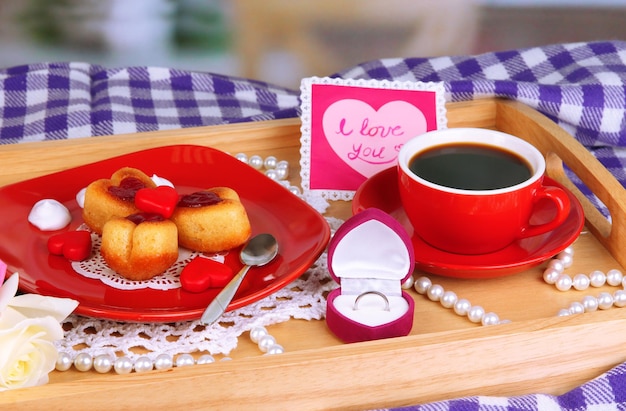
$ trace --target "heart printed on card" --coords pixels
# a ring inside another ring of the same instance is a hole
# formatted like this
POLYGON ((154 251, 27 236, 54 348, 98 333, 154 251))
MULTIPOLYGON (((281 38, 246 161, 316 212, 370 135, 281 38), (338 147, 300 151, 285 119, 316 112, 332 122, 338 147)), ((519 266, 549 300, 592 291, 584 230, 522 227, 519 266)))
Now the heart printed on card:
POLYGON ((312 77, 303 79, 301 85, 301 147, 300 170, 303 190, 316 191, 328 199, 350 200, 361 184, 376 173, 395 166, 400 149, 408 140, 418 137, 428 131, 447 127, 444 82, 394 81, 312 77))
POLYGON ((368 177, 393 165, 396 161, 399 150, 404 142, 427 131, 427 121, 422 111, 412 104, 405 101, 391 101, 384 104, 377 110, 363 101, 354 99, 344 99, 331 104, 324 113, 322 121, 323 131, 332 150, 350 167, 362 175, 368 177))

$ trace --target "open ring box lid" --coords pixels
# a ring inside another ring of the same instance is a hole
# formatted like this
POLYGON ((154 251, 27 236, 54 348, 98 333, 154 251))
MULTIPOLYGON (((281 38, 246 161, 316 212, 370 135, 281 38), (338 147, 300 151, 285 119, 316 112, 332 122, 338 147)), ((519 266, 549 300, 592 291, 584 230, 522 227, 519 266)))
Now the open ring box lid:
POLYGON ((329 328, 336 336, 345 342, 355 342, 402 336, 407 335, 411 330, 413 322, 414 302, 411 296, 402 289, 402 283, 412 275, 415 263, 412 242, 402 225, 387 213, 375 208, 370 208, 359 213, 344 222, 330 241, 328 251, 328 268, 332 277, 341 286, 328 294, 326 321, 329 328), (355 301, 360 296, 358 304, 355 310, 355 301))

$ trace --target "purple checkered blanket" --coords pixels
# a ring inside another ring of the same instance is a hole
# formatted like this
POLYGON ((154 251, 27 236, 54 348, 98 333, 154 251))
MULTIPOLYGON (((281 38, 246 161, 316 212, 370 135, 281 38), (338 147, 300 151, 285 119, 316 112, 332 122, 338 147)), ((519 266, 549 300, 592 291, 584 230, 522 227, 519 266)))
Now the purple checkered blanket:
MULTIPOLYGON (((295 117, 299 116, 299 92, 261 82, 221 75, 148 67, 136 67, 109 69, 90 64, 73 62, 32 64, 0 70, 0 144, 97 136, 295 117)), ((554 45, 469 56, 426 58, 401 58, 370 61, 338 73, 334 77, 410 81, 444 81, 447 101, 462 101, 496 96, 520 101, 536 109, 557 123, 580 141, 626 186, 626 42, 613 41, 554 45)), ((626 363, 566 394, 557 397, 538 394, 519 397, 471 397, 408 408, 415 410, 545 410, 626 409, 626 367, 626 363)))
MULTIPOLYGON (((110 69, 84 63, 52 63, 21 66, 0 70, 0 143, 10 143, 127 133, 292 117, 299 116, 298 92, 265 83, 220 75, 149 67, 137 67, 110 69)), ((626 98, 626 42, 595 42, 557 45, 483 54, 475 56, 388 59, 371 61, 338 73, 336 77, 409 81, 444 81, 448 101, 458 101, 497 96, 518 100, 536 109, 555 121, 587 146, 626 146, 626 120, 624 110, 626 98)))
POLYGON ((604 374, 560 396, 541 394, 535 394, 513 397, 499 397, 475 396, 399 408, 394 408, 393 411, 595 411, 624 410, 626 406, 626 362, 604 374))
POLYGON ((213 74, 190 72, 153 67, 137 67, 110 69, 85 63, 44 63, 21 66, 0 70, 0 144, 131 133, 293 117, 297 116, 298 97, 294 91, 259 82, 213 74))

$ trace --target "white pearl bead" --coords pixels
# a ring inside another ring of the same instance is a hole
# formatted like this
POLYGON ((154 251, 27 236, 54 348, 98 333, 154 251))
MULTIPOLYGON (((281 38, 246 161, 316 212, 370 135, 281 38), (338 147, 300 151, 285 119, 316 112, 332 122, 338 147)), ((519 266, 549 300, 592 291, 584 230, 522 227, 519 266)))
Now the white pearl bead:
POLYGON ((244 153, 237 153, 235 156, 235 158, 242 162, 247 164, 248 162, 248 156, 244 153))
POLYGON ((567 247, 562 251, 559 253, 558 258, 560 258, 563 256, 569 256, 573 257, 574 255, 574 249, 572 246, 568 246, 570 247, 567 247))
POLYGON ((441 305, 446 308, 451 308, 454 306, 458 299, 457 294, 452 291, 445 291, 440 300, 441 305))
POLYGON ((285 180, 289 175, 289 170, 286 168, 276 168, 278 169, 274 169, 275 175, 276 173, 276 179, 279 180, 285 180))
POLYGON ((113 361, 111 356, 107 354, 100 354, 94 358, 93 363, 93 367, 96 372, 103 374, 108 373, 113 367, 113 361))
POLYGON ((570 276, 566 274, 560 274, 556 281, 555 285, 558 290, 561 291, 568 291, 572 286, 572 280, 570 276))
POLYGON ((215 362, 215 358, 212 355, 206 354, 199 357, 196 362, 198 365, 202 365, 206 364, 213 363, 215 362))
POLYGON ((561 254, 559 254, 559 259, 563 264, 564 268, 569 268, 573 263, 573 256, 568 254, 565 254, 561 256, 561 254))
POLYGON ((278 180, 278 175, 276 171, 277 170, 271 169, 265 171, 265 174, 269 179, 274 180, 278 180))
POLYGON ((575 289, 580 291, 584 290, 588 288, 590 284, 590 280, 588 276, 584 274, 578 274, 573 278, 573 282, 572 284, 575 289))
POLYGON ((195 364, 195 360, 193 356, 190 354, 182 354, 177 356, 176 361, 176 366, 178 367, 182 367, 191 366, 195 364))
POLYGON ((230 361, 233 359, 230 357, 224 357, 219 360, 221 361, 230 361))
POLYGON ((171 355, 170 354, 162 353, 157 356, 154 361, 154 366, 156 370, 165 370, 169 369, 173 367, 173 359, 171 355))
POLYGON ((586 296, 582 298, 582 303, 585 309, 585 312, 592 312, 597 310, 598 308, 598 301, 596 297, 590 296, 586 296))
POLYGON ((415 280, 413 276, 409 276, 402 284, 401 288, 407 290, 412 288, 415 280))
POLYGON ((558 317, 568 316, 572 314, 569 310, 565 309, 561 309, 557 314, 558 317))
POLYGON ((92 368, 93 362, 92 356, 86 353, 80 353, 75 357, 74 362, 74 367, 79 371, 84 372, 88 371, 92 368))
POLYGON ((261 156, 257 155, 252 155, 248 160, 248 164, 252 167, 257 170, 260 170, 263 166, 263 160, 261 156))
POLYGON ((562 271, 560 271, 554 268, 548 268, 544 271, 543 276, 543 278, 544 282, 551 285, 555 284, 558 278, 562 273, 562 271))
POLYGON ((500 323, 500 321, 498 315, 492 312, 491 312, 484 314, 481 320, 481 324, 484 326, 492 325, 496 325, 500 323))
POLYGON ((606 292, 602 292, 598 295, 597 299, 598 303, 598 308, 602 310, 610 309, 613 305, 614 301, 614 299, 611 293, 606 292))
POLYGON ((469 310, 467 314, 468 319, 472 322, 477 323, 481 323, 482 319, 485 314, 485 310, 480 306, 472 306, 469 310))
POLYGON ((128 374, 132 372, 133 366, 132 362, 128 357, 124 356, 117 358, 114 363, 114 368, 116 373, 119 374, 128 374))
POLYGON ((454 310, 457 315, 462 316, 466 316, 469 311, 471 307, 471 306, 470 302, 466 299, 461 298, 454 305, 454 310))
POLYGON ((71 356, 68 353, 64 352, 59 352, 57 358, 55 368, 59 371, 66 371, 70 369, 73 363, 71 356))
POLYGON ((274 344, 267 350, 266 354, 271 355, 281 354, 284 353, 284 348, 279 344, 274 344))
POLYGON ((290 186, 289 189, 289 191, 293 194, 297 196, 300 196, 301 194, 300 189, 298 187, 294 186, 290 186))
POLYGON ((574 302, 570 304, 568 311, 572 314, 582 314, 585 312, 585 308, 583 304, 579 302, 574 302))
POLYGON ((426 277, 419 277, 415 282, 414 287, 416 292, 420 294, 425 294, 432 285, 432 283, 430 279, 426 277))
POLYGON ((613 293, 614 305, 617 307, 622 308, 626 306, 626 291, 624 290, 617 290, 613 293))
POLYGON ((611 269, 606 273, 607 283, 611 286, 617 286, 621 285, 624 277, 621 271, 616 269, 611 269))
POLYGON ((606 275, 601 271, 596 270, 589 274, 590 281, 590 285, 594 287, 602 287, 606 282, 606 275))
POLYGON ((563 272, 565 268, 563 262, 558 259, 553 259, 549 262, 548 267, 549 269, 553 269, 561 273, 563 272))
POLYGON ((278 161, 275 168, 278 169, 288 169, 289 167, 289 162, 285 160, 278 161))
POLYGON ((259 349, 263 352, 267 352, 271 346, 276 344, 276 342, 275 338, 271 335, 270 334, 266 334, 259 339, 258 344, 259 349))
POLYGON ((261 326, 255 326, 257 327, 253 327, 250 331, 250 338, 252 342, 257 343, 260 341, 260 338, 268 334, 268 332, 266 328, 261 326))
POLYGON ((140 373, 147 372, 152 370, 154 365, 152 361, 149 357, 145 356, 139 356, 141 357, 137 358, 134 364, 134 370, 138 373, 140 373))
POLYGON ((264 162, 264 167, 267 169, 272 169, 276 168, 277 162, 277 158, 274 156, 267 156, 264 162))
POLYGON ((439 301, 444 293, 445 292, 444 288, 440 285, 438 284, 434 284, 428 289, 427 294, 428 298, 432 301, 439 301))

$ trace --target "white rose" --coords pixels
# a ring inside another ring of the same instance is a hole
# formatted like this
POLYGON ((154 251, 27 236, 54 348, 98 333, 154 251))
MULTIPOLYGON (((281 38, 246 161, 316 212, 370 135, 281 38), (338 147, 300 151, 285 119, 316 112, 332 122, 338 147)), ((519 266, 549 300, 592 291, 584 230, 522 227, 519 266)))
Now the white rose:
POLYGON ((62 339, 64 334, 60 322, 75 309, 78 303, 74 300, 40 296, 32 294, 16 296, 18 281, 17 273, 8 278, 0 290, 0 348, 0 391, 11 389, 35 386, 47 383, 49 373, 54 369, 58 353, 54 345, 54 341, 62 339))

